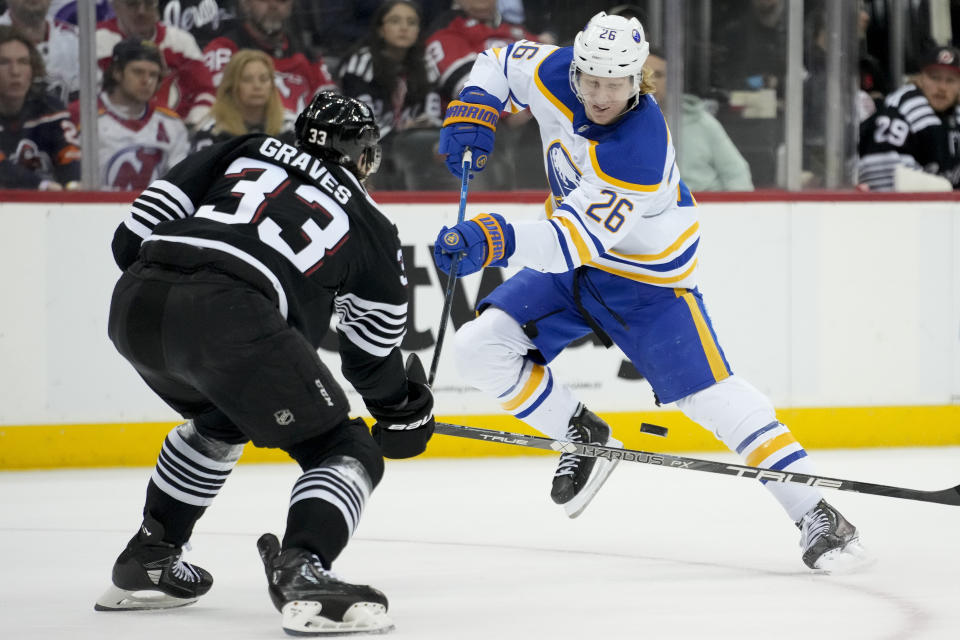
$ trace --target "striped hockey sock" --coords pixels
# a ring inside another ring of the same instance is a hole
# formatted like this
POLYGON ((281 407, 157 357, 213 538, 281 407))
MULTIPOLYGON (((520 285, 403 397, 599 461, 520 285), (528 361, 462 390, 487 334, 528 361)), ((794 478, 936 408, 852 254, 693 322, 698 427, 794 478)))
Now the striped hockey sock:
POLYGON ((502 408, 548 436, 560 440, 566 439, 567 429, 571 418, 579 405, 578 401, 566 386, 555 381, 550 367, 534 363, 529 359, 524 359, 518 378, 508 390, 498 396, 502 408))
POLYGON ((164 493, 177 500, 193 506, 205 507, 212 503, 238 460, 240 455, 222 460, 211 458, 192 446, 177 428, 170 432, 165 440, 151 479, 164 493))
POLYGON ((195 523, 219 492, 243 451, 243 445, 232 445, 209 439, 198 434, 192 423, 188 422, 173 429, 165 440, 148 486, 145 510, 162 523, 165 531, 164 540, 181 546, 189 539, 195 523))
POLYGON ((294 547, 307 549, 317 554, 328 568, 346 545, 358 525, 364 506, 373 488, 370 476, 360 462, 349 456, 338 456, 325 461, 322 466, 306 471, 296 482, 292 490, 286 532, 282 545, 284 549, 294 547))
MULTIPOLYGON (((742 456, 747 465, 782 471, 816 475, 816 471, 806 452, 787 427, 775 420, 753 431, 736 443, 724 442, 742 456)), ((780 503, 794 521, 799 521, 806 512, 818 503, 821 498, 819 490, 799 484, 762 481, 766 487, 780 503)))

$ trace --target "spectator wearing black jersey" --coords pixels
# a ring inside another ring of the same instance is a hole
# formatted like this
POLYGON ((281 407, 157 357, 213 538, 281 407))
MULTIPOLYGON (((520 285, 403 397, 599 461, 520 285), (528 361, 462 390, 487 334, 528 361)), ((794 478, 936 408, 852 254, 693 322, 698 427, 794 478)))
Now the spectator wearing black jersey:
POLYGON ((178 27, 194 36, 198 44, 202 48, 218 35, 220 31, 237 18, 237 0, 161 0, 160 7, 160 16, 162 21, 170 25, 178 27))
POLYGON ((243 49, 236 53, 224 69, 216 100, 208 115, 199 125, 194 135, 193 150, 197 151, 212 144, 250 133, 265 133, 292 145, 295 140, 294 131, 295 115, 283 108, 275 83, 273 62, 269 55, 259 50, 243 49))
POLYGON ((338 80, 343 94, 360 99, 372 109, 382 136, 381 144, 384 148, 386 161, 377 177, 377 188, 394 188, 402 185, 390 184, 404 165, 422 166, 432 161, 432 157, 420 158, 394 154, 392 148, 407 151, 411 145, 403 144, 403 132, 410 128, 434 127, 434 138, 441 122, 439 97, 433 86, 431 70, 426 63, 421 28, 422 24, 419 6, 410 0, 386 0, 375 12, 367 35, 361 43, 345 55, 338 70, 338 80))
POLYGON ((879 110, 861 124, 859 146, 859 180, 862 186, 875 191, 957 189, 960 185, 960 80, 960 50, 945 46, 933 48, 923 58, 915 84, 907 84, 887 96, 879 110))
POLYGON ((56 98, 45 93, 43 80, 45 72, 42 58, 27 36, 13 26, 0 26, 0 188, 16 188, 50 190, 78 188, 80 177, 80 152, 77 132, 64 105, 56 98))
POLYGON ((418 4, 410 0, 387 0, 377 9, 365 39, 345 56, 338 70, 338 79, 343 93, 366 103, 372 108, 383 138, 393 132, 419 125, 440 125, 440 105, 424 55, 424 42, 421 36, 421 16, 418 4))

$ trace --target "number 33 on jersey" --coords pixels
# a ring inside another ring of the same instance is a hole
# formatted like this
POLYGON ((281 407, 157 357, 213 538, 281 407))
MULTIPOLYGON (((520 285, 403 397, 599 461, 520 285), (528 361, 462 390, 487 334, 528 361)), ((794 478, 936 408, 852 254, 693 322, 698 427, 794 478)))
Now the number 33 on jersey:
POLYGON ((250 281, 273 296, 280 312, 316 346, 329 327, 330 311, 335 307, 340 315, 339 329, 343 337, 368 354, 382 357, 399 345, 405 332, 407 297, 397 229, 381 211, 349 170, 267 136, 255 135, 235 138, 192 155, 149 186, 135 201, 114 239, 114 254, 123 269, 136 259, 141 246, 151 245, 150 256, 191 253, 199 265, 211 266, 250 281), (379 315, 375 331, 358 319, 370 314, 379 315))

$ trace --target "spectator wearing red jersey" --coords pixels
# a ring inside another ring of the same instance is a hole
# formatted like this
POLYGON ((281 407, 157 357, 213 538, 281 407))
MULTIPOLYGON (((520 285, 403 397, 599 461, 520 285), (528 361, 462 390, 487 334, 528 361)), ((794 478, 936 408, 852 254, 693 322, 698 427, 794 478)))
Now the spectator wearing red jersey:
POLYGON ((98 24, 96 39, 98 64, 101 72, 105 72, 112 62, 113 49, 121 40, 130 37, 154 41, 162 55, 165 69, 164 76, 152 101, 152 105, 165 107, 176 112, 191 128, 205 116, 213 102, 215 91, 210 73, 204 65, 202 53, 193 36, 181 29, 160 22, 158 0, 111 0, 116 17, 98 24))
MULTIPOLYGON (((497 0, 458 0, 456 10, 437 21, 445 25, 428 37, 426 52, 428 63, 434 65, 438 87, 444 110, 448 101, 458 96, 478 55, 487 49, 505 48, 519 40, 535 40, 550 44, 549 37, 535 35, 521 25, 504 21, 499 13, 497 0)), ((541 146, 538 128, 529 124, 532 117, 527 109, 517 113, 505 115, 496 141, 497 149, 483 173, 477 174, 479 189, 502 189, 535 188, 542 183, 540 150, 541 146)))
POLYGON ((164 70, 160 51, 152 41, 130 38, 122 41, 114 47, 110 65, 104 75, 102 92, 99 97, 98 128, 101 184, 105 189, 141 191, 185 157, 189 149, 187 129, 177 114, 161 106, 151 106, 151 100, 159 85, 164 70))
POLYGON ((0 29, 0 188, 55 190, 79 188, 80 170, 80 154, 78 137, 68 112, 57 98, 42 91, 43 84, 34 82, 43 77, 45 72, 42 58, 27 36, 14 27, 2 25, 0 29))
POLYGON ((429 63, 434 64, 440 94, 444 104, 458 95, 477 56, 486 49, 501 47, 522 39, 536 40, 537 36, 521 25, 503 21, 497 7, 497 0, 458 0, 459 10, 452 11, 446 25, 434 31, 427 41, 426 53, 429 63))
POLYGON ((290 28, 289 21, 293 7, 293 0, 239 0, 240 19, 221 35, 210 42, 204 50, 204 62, 213 75, 215 84, 219 84, 223 70, 234 54, 241 49, 258 49, 272 56, 276 73, 275 82, 285 108, 294 113, 300 113, 310 101, 316 92, 322 90, 336 90, 336 86, 322 58, 312 59, 311 55, 295 29, 290 28))

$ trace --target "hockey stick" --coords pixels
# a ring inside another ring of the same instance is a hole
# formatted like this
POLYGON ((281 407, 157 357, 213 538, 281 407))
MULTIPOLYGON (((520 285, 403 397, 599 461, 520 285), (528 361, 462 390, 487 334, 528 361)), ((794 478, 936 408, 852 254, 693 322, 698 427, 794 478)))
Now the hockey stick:
MULTIPOLYGON (((450 313, 457 276, 457 271, 462 254, 457 253, 452 260, 447 282, 444 301, 436 343, 432 358, 428 380, 428 386, 432 387, 434 382, 450 313)), ((458 217, 457 224, 464 221, 469 181, 469 169, 472 158, 472 152, 470 148, 465 148, 462 158, 462 171, 458 217)))
POLYGON ((956 506, 960 506, 960 485, 937 491, 926 491, 797 473, 793 473, 666 454, 554 440, 550 438, 436 422, 435 433, 445 435, 494 442, 594 457, 602 457, 630 462, 729 475, 746 478, 785 483, 791 482, 810 486, 956 506))

